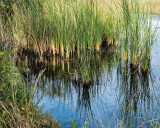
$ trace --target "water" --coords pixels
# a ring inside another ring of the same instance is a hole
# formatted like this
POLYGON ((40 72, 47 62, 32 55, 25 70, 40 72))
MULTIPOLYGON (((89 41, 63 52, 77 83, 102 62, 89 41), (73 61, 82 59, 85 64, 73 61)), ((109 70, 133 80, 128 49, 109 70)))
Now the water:
MULTIPOLYGON (((151 61, 150 70, 145 74, 139 69, 135 71, 131 70, 122 60, 120 60, 115 48, 114 47, 110 47, 104 50, 106 53, 95 54, 90 57, 74 58, 68 61, 64 59, 56 58, 52 58, 46 59, 41 63, 38 58, 33 57, 28 58, 29 78, 33 83, 42 69, 46 69, 35 93, 35 97, 34 101, 35 103, 39 102, 39 107, 43 107, 43 113, 51 113, 56 120, 60 120, 61 127, 71 127, 70 118, 74 121, 75 124, 78 128, 83 126, 85 121, 87 122, 86 126, 91 128, 110 127, 114 127, 118 126, 122 124, 126 127, 137 127, 153 125, 154 126, 160 118, 160 35, 157 41, 154 46, 151 56, 151 61)), ((153 17, 153 21, 156 25, 159 16, 155 15, 153 17)), ((25 57, 24 59, 18 60, 21 64, 25 65, 25 57)))

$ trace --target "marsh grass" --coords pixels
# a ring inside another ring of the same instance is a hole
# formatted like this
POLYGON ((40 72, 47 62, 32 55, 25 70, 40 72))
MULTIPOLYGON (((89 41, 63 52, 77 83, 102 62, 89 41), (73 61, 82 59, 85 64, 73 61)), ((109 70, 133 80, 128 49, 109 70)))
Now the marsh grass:
POLYGON ((116 26, 112 25, 116 22, 116 18, 112 21, 112 17, 106 19, 111 22, 109 23, 103 18, 104 14, 101 9, 98 5, 98 1, 94 1, 90 0, 88 1, 78 0, 70 2, 62 0, 58 1, 57 0, 49 1, 45 1, 41 2, 36 0, 37 1, 31 1, 26 4, 17 3, 13 8, 14 13, 13 18, 12 26, 13 34, 14 41, 22 48, 33 51, 41 56, 46 54, 59 55, 59 53, 62 57, 66 56, 68 58, 76 52, 79 56, 83 52, 87 51, 92 52, 97 51, 99 53, 102 40, 108 37, 104 36, 108 35, 109 42, 113 43, 113 40, 117 39, 118 40, 117 36, 111 29, 116 29, 116 26), (105 24, 108 23, 108 25, 105 24))
MULTIPOLYGON (((152 26, 151 17, 151 13, 148 8, 143 10, 149 13, 141 13, 142 9, 138 0, 133 1, 123 0, 117 5, 116 11, 112 8, 113 4, 112 2, 112 6, 105 9, 101 7, 98 1, 88 0, 89 1, 81 0, 68 1, 62 0, 45 1, 32 0, 28 2, 22 1, 11 6, 13 4, 10 4, 9 9, 12 13, 6 14, 0 12, 0 37, 1 47, 12 44, 14 48, 23 49, 27 51, 32 51, 41 57, 47 55, 59 56, 70 58, 77 54, 79 60, 78 69, 78 73, 83 84, 88 85, 92 79, 96 76, 94 72, 90 70, 92 67, 96 69, 96 65, 100 65, 100 62, 95 63, 92 66, 91 61, 95 62, 95 58, 90 59, 90 56, 95 52, 101 52, 101 44, 103 40, 108 45, 113 45, 118 46, 117 48, 118 52, 121 56, 119 60, 123 59, 130 64, 133 69, 137 68, 140 63, 142 71, 147 72, 149 68, 151 49, 155 41, 156 33, 156 28, 154 32, 151 31, 152 26), (6 39, 11 40, 6 42, 6 39)), ((6 58, 4 52, 2 52, 0 58, 1 63, 0 84, 2 85, 0 89, 0 97, 3 97, 0 101, 0 124, 3 127, 18 127, 22 126, 27 127, 41 127, 46 126, 59 127, 59 123, 55 123, 46 116, 42 119, 41 110, 32 104, 32 97, 30 96, 18 71, 6 58)), ((114 60, 108 57, 105 63, 106 67, 105 71, 110 72, 114 64, 114 60)), ((62 72, 65 72, 65 63, 63 59, 60 62, 62 72)), ((69 62, 67 60, 68 71, 70 74, 69 62)), ((55 69, 56 62, 54 57, 53 64, 55 69)), ((119 122, 123 126, 123 120, 119 122)), ((128 72, 126 68, 124 72, 128 72)))
MULTIPOLYGON (((6 21, 2 18, 2 26, 6 22, 10 31, 8 33, 9 37, 17 48, 21 49, 38 54, 40 57, 45 56, 52 56, 59 55, 68 58, 76 54, 80 57, 84 55, 89 52, 90 54, 96 52, 100 52, 102 42, 105 42, 105 44, 110 45, 120 46, 121 52, 122 50, 123 58, 126 61, 130 60, 130 64, 131 64, 133 68, 137 68, 142 58, 149 58, 151 49, 150 51, 149 47, 153 44, 155 35, 151 35, 151 31, 152 23, 147 20, 151 20, 151 12, 149 7, 146 3, 147 8, 140 7, 140 2, 137 0, 127 0, 115 1, 111 4, 103 1, 101 3, 97 0, 78 0, 70 1, 60 0, 46 1, 32 0, 28 2, 22 1, 18 3, 15 3, 11 10, 13 12, 10 18, 6 21), (117 8, 113 11, 113 4, 117 8), (148 12, 142 14, 141 10, 148 12), (108 7, 105 10, 106 5, 108 7), (149 38, 151 42, 153 43, 149 42, 149 38)), ((145 69, 148 62, 145 62, 145 69)), ((3 12, 1 15, 3 17, 3 12)))

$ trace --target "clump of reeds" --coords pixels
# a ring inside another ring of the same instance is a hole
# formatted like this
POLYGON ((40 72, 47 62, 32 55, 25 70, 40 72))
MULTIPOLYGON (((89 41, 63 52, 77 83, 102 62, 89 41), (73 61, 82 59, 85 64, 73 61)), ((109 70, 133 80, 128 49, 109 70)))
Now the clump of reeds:
POLYGON ((149 68, 151 52, 153 45, 157 38, 157 26, 153 31, 152 25, 153 27, 152 22, 151 15, 146 15, 148 14, 144 15, 143 16, 143 33, 141 34, 142 36, 142 43, 140 49, 141 52, 140 57, 142 71, 146 72, 149 68))
POLYGON ((87 51, 92 52, 99 52, 101 44, 103 40, 107 39, 108 44, 117 44, 120 35, 118 17, 116 14, 112 16, 112 10, 109 14, 101 8, 99 1, 95 0, 95 1, 91 0, 87 1, 83 0, 77 0, 69 2, 64 0, 55 0, 51 1, 43 0, 45 1, 34 0, 28 1, 30 2, 23 1, 16 3, 12 7, 12 12, 13 12, 11 20, 7 22, 12 25, 11 26, 12 33, 9 34, 12 35, 15 45, 22 49, 29 50, 27 51, 32 51, 40 56, 47 55, 54 55, 52 56, 59 55, 64 56, 68 58, 77 52, 79 57, 80 54, 87 51))
POLYGON ((141 67, 145 70, 146 70, 149 64, 150 57, 151 51, 152 46, 155 40, 156 29, 154 30, 154 34, 152 35, 151 36, 152 32, 151 30, 152 26, 151 17, 151 13, 149 9, 148 8, 148 13, 141 13, 140 8, 139 2, 138 0, 132 1, 134 0, 128 1, 130 0, 122 0, 123 18, 122 22, 123 24, 124 31, 123 32, 123 36, 122 47, 125 61, 129 60, 126 58, 130 58, 130 64, 133 69, 137 68, 141 61, 142 62, 141 67))
POLYGON ((42 1, 44 2, 36 1, 29 1, 29 7, 26 3, 22 8, 19 4, 13 8, 14 12, 14 17, 13 15, 14 23, 13 27, 14 33, 14 39, 20 43, 21 47, 27 49, 31 49, 36 52, 41 56, 45 54, 50 54, 54 55, 59 54, 63 57, 64 56, 68 57, 73 55, 76 51, 78 55, 85 50, 86 51, 91 51, 91 52, 95 51, 100 52, 100 47, 102 40, 103 25, 101 21, 102 17, 100 9, 97 4, 97 1, 91 1, 93 0, 85 1, 81 0, 79 1, 77 0, 73 2, 68 2, 64 0, 55 0, 53 1, 42 1))

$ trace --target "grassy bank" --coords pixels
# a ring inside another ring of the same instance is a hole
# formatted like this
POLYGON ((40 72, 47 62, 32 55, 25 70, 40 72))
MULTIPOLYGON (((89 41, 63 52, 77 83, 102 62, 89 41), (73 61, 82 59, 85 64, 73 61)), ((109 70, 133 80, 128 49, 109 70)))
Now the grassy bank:
POLYGON ((31 127, 35 127, 39 128, 43 127, 50 128, 60 127, 59 122, 53 121, 53 120, 50 116, 42 114, 42 109, 38 108, 37 105, 32 102, 33 98, 33 94, 31 92, 25 84, 25 83, 16 67, 10 62, 9 56, 11 55, 9 51, 6 50, 5 52, 0 52, 0 101, 0 128, 12 128, 12 127, 16 128, 27 127, 27 128, 31 127))

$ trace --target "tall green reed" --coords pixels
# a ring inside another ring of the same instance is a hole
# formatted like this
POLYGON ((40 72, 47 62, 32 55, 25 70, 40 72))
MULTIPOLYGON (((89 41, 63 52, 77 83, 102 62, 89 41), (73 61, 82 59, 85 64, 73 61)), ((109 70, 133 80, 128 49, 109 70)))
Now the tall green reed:
POLYGON ((123 52, 125 61, 127 61, 128 57, 128 53, 129 39, 128 40, 129 34, 129 26, 131 23, 130 24, 131 20, 131 16, 129 10, 129 1, 127 0, 122 0, 121 6, 122 6, 123 21, 123 30, 124 28, 123 33, 124 37, 123 38, 123 45, 122 43, 123 47, 123 52))

